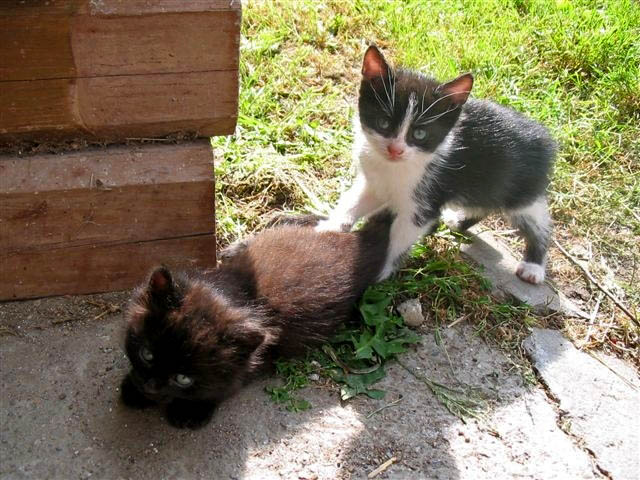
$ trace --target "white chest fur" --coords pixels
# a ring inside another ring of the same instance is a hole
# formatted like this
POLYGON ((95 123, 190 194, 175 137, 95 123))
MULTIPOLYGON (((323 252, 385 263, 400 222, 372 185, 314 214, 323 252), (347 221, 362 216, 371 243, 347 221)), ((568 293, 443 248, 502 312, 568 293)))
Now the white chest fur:
POLYGON ((415 208, 414 191, 424 174, 426 168, 431 159, 432 155, 424 153, 410 147, 406 150, 405 158, 399 161, 390 161, 385 153, 387 139, 376 134, 362 132, 359 124, 356 120, 354 151, 354 157, 372 192, 395 212, 413 212, 415 208))

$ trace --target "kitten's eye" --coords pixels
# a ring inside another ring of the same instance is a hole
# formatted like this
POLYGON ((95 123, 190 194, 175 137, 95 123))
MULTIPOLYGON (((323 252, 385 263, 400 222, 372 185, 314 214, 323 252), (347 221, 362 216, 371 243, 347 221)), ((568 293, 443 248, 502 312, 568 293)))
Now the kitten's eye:
POLYGON ((389 128, 390 124, 389 118, 381 117, 377 119, 377 126, 381 129, 385 130, 389 128))
POLYGON ((426 129, 422 128, 417 128, 413 130, 413 135, 414 139, 419 140, 423 140, 426 138, 427 134, 426 129))
POLYGON ((142 347, 139 352, 139 354, 142 360, 148 363, 152 361, 154 357, 152 353, 148 348, 144 347, 142 347))
POLYGON ((181 374, 177 374, 175 377, 175 381, 179 386, 184 388, 189 386, 193 383, 193 379, 185 375, 181 374))

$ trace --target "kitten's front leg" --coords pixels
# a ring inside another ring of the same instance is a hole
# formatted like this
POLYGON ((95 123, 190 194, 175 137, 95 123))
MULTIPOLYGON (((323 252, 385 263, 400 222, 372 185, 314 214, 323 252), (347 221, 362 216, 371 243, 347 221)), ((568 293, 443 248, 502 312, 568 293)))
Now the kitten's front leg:
POLYGON ((175 399, 167 406, 167 418, 170 424, 178 428, 184 428, 197 429, 207 424, 211 418, 216 407, 215 401, 195 401, 180 399, 175 399))
POLYGON ((363 216, 369 214, 382 206, 384 202, 377 198, 363 175, 361 173, 355 180, 353 186, 342 195, 337 205, 330 214, 328 219, 320 221, 314 230, 319 232, 328 231, 349 231, 357 220, 363 216))
POLYGON ((391 226, 389 246, 387 252, 385 264, 377 280, 382 281, 389 277, 395 270, 403 255, 410 249, 412 245, 424 235, 433 231, 437 224, 438 219, 437 215, 430 217, 419 222, 411 215, 404 214, 398 215, 391 226))

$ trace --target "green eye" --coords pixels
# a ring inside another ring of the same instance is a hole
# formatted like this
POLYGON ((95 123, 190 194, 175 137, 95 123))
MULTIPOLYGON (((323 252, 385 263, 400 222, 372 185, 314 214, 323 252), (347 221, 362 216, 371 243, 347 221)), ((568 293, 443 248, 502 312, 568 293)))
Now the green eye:
POLYGON ((427 134, 426 130, 423 128, 417 128, 413 130, 413 135, 414 139, 419 140, 423 140, 426 138, 427 134))
POLYGON ((175 381, 179 386, 184 388, 189 386, 193 383, 193 379, 185 375, 181 374, 177 374, 174 379, 175 379, 175 381))
POLYGON ((389 119, 382 117, 381 117, 377 119, 377 126, 381 129, 385 130, 389 128, 390 124, 390 123, 389 119))
POLYGON ((142 360, 148 363, 152 361, 154 357, 152 353, 148 348, 144 347, 143 346, 140 350, 139 354, 142 360))

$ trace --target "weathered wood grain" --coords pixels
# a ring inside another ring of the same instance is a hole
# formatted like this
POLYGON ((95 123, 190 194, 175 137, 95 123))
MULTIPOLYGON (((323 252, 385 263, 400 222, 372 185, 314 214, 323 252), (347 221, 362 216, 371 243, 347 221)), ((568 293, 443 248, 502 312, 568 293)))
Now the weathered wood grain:
POLYGON ((104 17, 91 15, 61 16, 44 16, 36 11, 30 15, 14 17, 0 16, 0 71, 0 81, 35 80, 120 75, 237 70, 237 55, 239 28, 237 11, 223 11, 104 17))
POLYGON ((138 137, 157 137, 179 132, 208 136, 233 133, 237 115, 237 94, 238 86, 237 71, 215 71, 193 73, 119 76, 10 82, 0 83, 3 93, 0 97, 0 144, 21 140, 54 141, 69 138, 115 141, 138 137))
POLYGON ((207 136, 233 133, 237 117, 238 65, 241 10, 237 1, 122 0, 4 0, 0 6, 0 146, 6 151, 12 143, 24 141, 47 142, 80 139, 94 141, 119 142, 131 137, 161 137, 173 134, 185 134, 207 136))
POLYGON ((224 11, 229 10, 238 11, 242 8, 240 0, 130 0, 20 0, 1 0, 0 5, 0 15, 14 16, 30 15, 35 11, 43 15, 62 15, 67 16, 71 15, 88 14, 106 16, 140 15, 166 13, 191 12, 224 11))
POLYGON ((140 242, 113 244, 101 244, 23 252, 10 253, 2 257, 2 275, 0 275, 0 300, 22 299, 65 294, 84 294, 120 290, 134 287, 144 281, 148 273, 154 266, 163 264, 173 268, 215 267, 215 237, 211 234, 140 242))
POLYGON ((93 292, 132 287, 153 264, 165 262, 183 263, 195 259, 206 266, 215 264, 215 224, 213 158, 209 141, 202 140, 178 145, 149 145, 140 147, 113 147, 59 155, 40 155, 26 158, 0 157, 0 299, 93 292))

